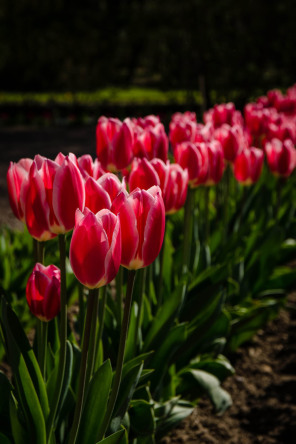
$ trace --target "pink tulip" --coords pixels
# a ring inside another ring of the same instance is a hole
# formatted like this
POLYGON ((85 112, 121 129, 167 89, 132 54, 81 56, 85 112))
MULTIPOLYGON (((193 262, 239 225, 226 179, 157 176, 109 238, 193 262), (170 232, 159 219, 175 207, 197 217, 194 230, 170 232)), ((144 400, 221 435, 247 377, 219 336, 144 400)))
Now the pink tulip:
POLYGON ((98 288, 105 285, 114 279, 118 271, 121 260, 121 230, 119 218, 108 209, 104 209, 95 214, 86 208, 83 213, 77 209, 76 214, 76 220, 71 241, 69 254, 71 266, 76 277, 82 284, 89 288, 98 288))
POLYGON ((25 222, 24 207, 24 200, 21 196, 24 192, 23 188, 26 187, 27 182, 30 168, 32 164, 33 160, 31 159, 25 158, 16 163, 11 162, 7 172, 7 181, 9 200, 12 210, 14 214, 17 218, 23 222, 25 222))
POLYGON ((92 157, 88 154, 84 154, 86 155, 83 155, 77 159, 79 169, 82 175, 85 180, 90 176, 94 178, 96 180, 104 174, 105 172, 97 158, 93 161, 92 157))
POLYGON ((39 263, 37 263, 34 268, 28 280, 26 288, 26 298, 31 312, 42 321, 49 321, 59 314, 60 308, 60 286, 61 276, 60 269, 54 265, 50 265, 46 267, 39 263))
POLYGON ((198 125, 196 119, 195 113, 186 112, 183 114, 179 113, 175 113, 172 117, 172 119, 169 125, 169 139, 172 145, 173 149, 179 144, 185 142, 196 142, 196 135, 198 131, 197 127, 198 125))
POLYGON ((110 209, 111 205, 111 200, 109 195, 101 185, 91 177, 89 176, 85 183, 85 206, 90 209, 94 213, 96 213, 102 209, 110 209))
POLYGON ((263 165, 264 155, 263 150, 253 147, 243 150, 236 158, 234 164, 234 174, 236 179, 240 182, 245 185, 249 185, 257 182, 261 174, 263 165))
POLYGON ((208 167, 208 157, 206 149, 203 143, 195 143, 186 142, 177 145, 174 151, 174 156, 177 163, 184 169, 188 170, 189 183, 191 187, 195 187, 204 181, 207 173, 208 167))
POLYGON ((119 119, 113 118, 107 118, 103 116, 98 121, 96 129, 96 151, 98 159, 102 165, 103 168, 112 171, 118 171, 124 169, 131 163, 133 154, 132 149, 133 149, 134 137, 132 123, 129 119, 125 119, 122 123, 119 119))
POLYGON ((160 181, 160 185, 164 202, 165 210, 166 214, 172 214, 178 211, 184 204, 187 196, 188 184, 188 170, 186 169, 184 170, 180 165, 175 163, 171 164, 169 160, 165 163, 160 159, 153 159, 151 163, 158 175, 160 181))
POLYGON ((106 173, 101 176, 97 182, 100 184, 109 195, 112 202, 120 191, 126 188, 125 185, 124 180, 122 183, 119 179, 115 174, 111 173, 106 173))
POLYGON ((168 138, 165 131, 164 127, 162 123, 158 123, 154 126, 148 126, 144 128, 136 127, 135 132, 135 141, 133 149, 134 156, 142 158, 145 157, 150 160, 157 157, 165 161, 167 159, 168 149, 168 138))
POLYGON ((57 221, 56 225, 51 227, 52 231, 57 234, 64 233, 73 229, 75 222, 75 212, 77 208, 83 211, 85 203, 85 190, 83 178, 76 164, 67 155, 62 164, 57 170, 53 181, 52 204, 54 214, 57 221))
POLYGON ((289 139, 287 139, 283 142, 277 139, 273 139, 265 144, 265 151, 269 167, 272 173, 279 176, 287 177, 291 174, 294 169, 296 165, 296 151, 293 142, 289 139))
POLYGON ((162 245, 164 235, 165 223, 165 210, 160 188, 156 185, 147 190, 136 189, 129 194, 124 191, 118 194, 112 205, 112 211, 119 216, 120 220, 122 236, 122 253, 121 264, 128 269, 137 269, 145 267, 149 265, 155 260, 159 253, 162 245))
POLYGON ((223 149, 220 142, 214 140, 206 145, 208 152, 208 169, 206 177, 204 181, 204 185, 208 185, 208 186, 216 184, 220 181, 223 175, 225 166, 224 162, 224 158, 223 149))
MULTIPOLYGON (((35 157, 29 172, 27 189, 23 196, 24 200, 25 220, 28 230, 32 237, 39 241, 46 241, 56 236, 51 230, 50 224, 55 224, 55 219, 51 209, 52 183, 52 179, 50 176, 50 168, 47 164, 47 161, 41 162, 42 158, 35 157)), ((51 165, 55 165, 57 169, 58 166, 53 161, 51 165)))
POLYGON ((244 134, 242 129, 239 125, 231 126, 227 124, 223 124, 222 126, 216 129, 214 135, 214 139, 219 141, 221 144, 223 149, 225 161, 226 160, 233 163, 236 157, 243 148, 245 144, 244 134))
POLYGON ((136 158, 133 161, 130 174, 128 179, 129 187, 130 191, 132 191, 138 187, 139 188, 147 190, 155 185, 160 185, 159 177, 157 173, 153 167, 152 163, 145 158, 142 159, 136 158))
POLYGON ((218 128, 225 124, 232 126, 237 124, 242 126, 243 122, 243 119, 240 111, 236 110, 235 105, 231 102, 227 103, 221 104, 216 104, 213 108, 204 113, 204 122, 207 123, 211 122, 213 124, 214 128, 218 128))

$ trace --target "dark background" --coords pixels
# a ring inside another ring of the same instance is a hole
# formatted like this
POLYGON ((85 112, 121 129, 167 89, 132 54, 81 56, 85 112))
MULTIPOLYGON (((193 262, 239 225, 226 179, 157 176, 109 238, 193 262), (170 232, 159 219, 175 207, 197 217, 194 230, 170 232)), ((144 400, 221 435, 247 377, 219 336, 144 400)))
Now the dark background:
POLYGON ((245 102, 250 98, 275 87, 286 88, 295 83, 296 49, 296 0, 244 0, 183 0, 79 0, 0 0, 0 91, 89 91, 109 86, 127 87, 136 85, 157 87, 164 90, 184 88, 189 91, 201 89, 207 99, 207 107, 212 106, 215 95, 228 97, 229 92, 235 93, 238 101, 245 102))

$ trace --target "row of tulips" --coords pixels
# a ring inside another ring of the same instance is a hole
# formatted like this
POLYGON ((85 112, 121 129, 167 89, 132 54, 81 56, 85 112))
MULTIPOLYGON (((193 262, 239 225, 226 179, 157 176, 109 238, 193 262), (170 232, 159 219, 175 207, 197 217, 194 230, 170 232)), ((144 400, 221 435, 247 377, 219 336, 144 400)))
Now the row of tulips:
POLYGON ((219 384, 234 371, 229 361, 220 353, 234 350, 275 314, 283 302, 284 291, 295 282, 291 270, 275 268, 296 249, 286 238, 293 238, 295 206, 291 204, 295 176, 286 181, 296 166, 295 138, 296 86, 286 92, 286 96, 276 90, 245 107, 244 116, 231 103, 218 105, 204 114, 204 123, 197 123, 195 113, 174 114, 170 123, 168 137, 159 117, 152 115, 136 119, 99 118, 96 131, 97 147, 95 161, 88 153, 80 157, 59 153, 53 161, 40 155, 10 164, 7 179, 10 204, 15 216, 24 222, 34 240, 35 266, 27 269, 26 297, 31 312, 38 318, 33 350, 29 344, 20 322, 13 310, 6 290, 1 302, 1 329, 7 355, 15 379, 0 378, 10 413, 0 411, 8 419, 0 432, 3 442, 74 443, 152 443, 166 433, 168 429, 190 413, 202 393, 208 393, 217 411, 223 412, 232 401, 219 384), (79 305, 78 323, 68 328, 68 305, 79 305), (57 246, 58 239, 59 269, 53 254, 51 245, 57 246), (73 272, 79 283, 73 281, 73 272))

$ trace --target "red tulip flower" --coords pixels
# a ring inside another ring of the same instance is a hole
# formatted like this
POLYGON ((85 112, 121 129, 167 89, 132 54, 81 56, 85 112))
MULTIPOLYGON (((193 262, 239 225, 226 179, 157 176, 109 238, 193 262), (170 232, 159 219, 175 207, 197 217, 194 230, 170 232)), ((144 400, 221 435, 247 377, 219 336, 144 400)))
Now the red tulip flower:
POLYGON ((118 271, 121 260, 121 230, 119 218, 108 209, 104 209, 95 214, 85 207, 84 214, 78 209, 76 213, 76 221, 70 245, 70 261, 73 272, 79 281, 88 288, 98 288, 107 284, 114 279, 118 271))
POLYGON ((90 176, 94 178, 96 180, 104 174, 105 172, 97 158, 93 161, 92 157, 88 154, 84 154, 86 155, 83 155, 77 159, 79 169, 82 174, 82 175, 85 180, 90 176))
POLYGON ((134 137, 132 123, 129 119, 125 119, 122 123, 119 119, 113 118, 107 118, 103 116, 98 121, 96 129, 96 149, 97 157, 103 168, 109 171, 118 171, 124 169, 131 163, 133 155, 133 149, 134 137))
POLYGON ((179 144, 185 142, 195 142, 196 138, 198 123, 197 125, 196 117, 195 113, 185 112, 184 114, 180 113, 175 113, 172 117, 169 127, 169 139, 172 145, 173 149, 179 144))
POLYGON ((28 280, 26 288, 26 298, 31 312, 42 321, 49 321, 59 314, 60 308, 60 286, 61 276, 60 269, 54 265, 44 266, 37 262, 28 280))
POLYGON ((208 168, 208 156, 205 144, 203 143, 195 143, 186 142, 177 145, 174 151, 174 156, 177 163, 184 169, 188 169, 189 184, 191 187, 195 187, 204 182, 207 174, 208 168))
POLYGON ((160 181, 160 185, 164 202, 165 210, 166 214, 172 214, 178 211, 184 204, 186 199, 188 186, 188 170, 186 169, 184 170, 179 164, 175 163, 171 164, 169 160, 165 163, 160 159, 153 159, 151 163, 153 167, 156 171, 158 175, 160 181))
POLYGON ((29 171, 33 161, 32 159, 25 158, 16 163, 11 162, 7 172, 7 182, 9 198, 9 201, 13 212, 16 217, 23 222, 25 222, 24 207, 24 201, 23 196, 25 193, 24 189, 27 185, 29 171))
POLYGON ((161 159, 165 161, 167 159, 168 149, 168 138, 162 123, 158 123, 154 126, 147 126, 146 128, 136 127, 135 130, 135 141, 133 149, 134 156, 137 157, 143 158, 145 157, 150 160, 156 157, 161 159))
POLYGON ((165 223, 165 210, 160 188, 156 185, 147 190, 136 189, 130 194, 124 191, 118 194, 112 205, 112 211, 119 216, 120 220, 122 236, 122 253, 121 264, 126 268, 134 270, 148 266, 155 260, 159 253, 163 242, 165 223))
POLYGON ((213 141, 206 144, 208 152, 208 169, 206 177, 204 181, 204 185, 208 185, 208 186, 216 184, 220 181, 223 175, 225 166, 223 149, 219 141, 213 141))
POLYGON ((154 185, 158 185, 162 192, 166 214, 171 214, 176 212, 183 206, 187 196, 188 180, 188 171, 183 169, 179 164, 171 164, 170 161, 164 162, 160 159, 156 158, 149 161, 146 159, 134 159, 129 177, 129 185, 130 191, 139 188, 147 190, 154 185))
POLYGON ((265 147, 265 151, 269 167, 273 174, 280 176, 287 177, 291 174, 294 169, 296 165, 296 150, 293 143, 290 139, 287 139, 283 142, 277 139, 273 139, 269 142, 266 142, 265 147))
POLYGON ((249 185, 257 182, 261 174, 263 165, 264 155, 263 150, 253 147, 243 150, 236 158, 234 164, 234 175, 238 181, 245 185, 249 185))
POLYGON ((225 124, 220 127, 216 129, 214 135, 214 139, 218 140, 221 144, 224 152, 224 159, 230 162, 234 162, 236 157, 243 148, 245 143, 243 131, 241 126, 237 125, 233 126, 234 127, 227 125, 229 124, 225 124))

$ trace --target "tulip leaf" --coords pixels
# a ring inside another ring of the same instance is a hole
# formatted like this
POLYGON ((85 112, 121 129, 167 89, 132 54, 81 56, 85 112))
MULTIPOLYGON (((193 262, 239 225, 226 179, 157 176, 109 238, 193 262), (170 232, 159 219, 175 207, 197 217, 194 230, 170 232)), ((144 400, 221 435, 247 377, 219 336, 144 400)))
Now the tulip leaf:
POLYGON ((96 436, 97 436, 101 433, 101 429, 108 401, 112 380, 112 369, 110 360, 106 360, 94 375, 90 383, 87 394, 84 407, 79 429, 77 441, 86 444, 93 444, 96 436))
MULTIPOLYGON (((66 343, 66 360, 64 378, 63 385, 60 398, 58 412, 60 411, 66 398, 70 385, 72 376, 73 362, 73 351, 71 343, 68 340, 66 343)), ((53 396, 54 396, 55 388, 57 382, 57 378, 59 378, 58 371, 59 349, 55 356, 55 366, 50 375, 47 382, 47 390, 50 407, 54 401, 53 396)), ((58 419, 59 414, 57 414, 58 419)))
POLYGON ((9 438, 0 432, 0 440, 1 444, 12 444, 9 438))
POLYGON ((11 426, 13 438, 15 444, 25 444, 31 441, 27 431, 23 425, 20 420, 20 417, 23 416, 21 412, 17 402, 12 393, 11 392, 11 396, 9 400, 9 410, 11 426))
POLYGON ((125 432, 125 429, 122 429, 103 439, 96 443, 97 444, 120 444, 121 440, 122 439, 125 432))
POLYGON ((8 354, 8 358, 14 372, 16 389, 27 423, 31 425, 32 435, 32 440, 41 444, 46 441, 45 421, 49 411, 47 395, 45 385, 40 370, 39 366, 25 334, 15 314, 8 304, 2 299, 2 307, 1 320, 8 354))
POLYGON ((139 313, 138 304, 135 302, 133 302, 131 309, 130 319, 128 333, 126 343, 125 353, 124 360, 127 361, 131 359, 135 354, 136 348, 136 337, 139 342, 141 339, 141 327, 139 322, 139 330, 140 331, 136 332, 137 322, 137 318, 139 313))
POLYGON ((156 435, 157 441, 163 436, 165 436, 170 430, 174 428, 183 420, 188 417, 192 413, 194 409, 194 405, 189 402, 175 398, 171 400, 163 405, 161 405, 157 411, 162 413, 161 416, 157 415, 157 424, 156 435))
POLYGON ((184 298, 184 293, 186 289, 184 282, 180 282, 175 291, 171 296, 171 298, 167 299, 160 307, 157 312, 152 322, 152 324, 145 338, 143 346, 143 351, 147 351, 152 348, 155 343, 160 336, 167 330, 168 326, 172 321, 176 315, 184 298))
POLYGON ((154 414, 153 405, 154 404, 142 399, 132 400, 130 406, 129 413, 131 430, 138 436, 152 435, 155 431, 155 421, 154 414))
POLYGON ((216 413, 222 414, 224 411, 232 405, 232 401, 230 395, 221 387, 219 379, 213 375, 203 370, 196 370, 189 368, 179 373, 179 375, 182 380, 179 387, 180 392, 183 395, 188 395, 191 399, 200 397, 204 392, 208 396, 215 408, 216 413))
POLYGON ((198 370, 203 370, 215 376, 221 381, 222 381, 229 376, 234 374, 236 372, 232 366, 229 361, 226 357, 222 355, 218 355, 215 359, 210 357, 202 357, 190 362, 190 368, 198 370))
POLYGON ((7 407, 9 404, 10 395, 12 388, 12 387, 8 379, 1 370, 0 372, 0 394, 1 392, 0 401, 0 430, 5 433, 9 433, 11 432, 10 428, 9 413, 7 407))
POLYGON ((143 367, 143 360, 141 363, 136 365, 129 370, 122 379, 121 382, 120 388, 114 410, 114 416, 111 422, 111 426, 110 427, 112 431, 116 431, 120 425, 121 421, 125 414, 127 410, 141 375, 143 367))
POLYGON ((149 367, 155 369, 154 373, 150 377, 151 382, 152 392, 160 388, 163 378, 170 364, 170 360, 181 344, 183 344, 186 338, 187 332, 187 324, 183 323, 171 328, 167 333, 162 342, 157 349, 151 359, 149 363, 149 367))

